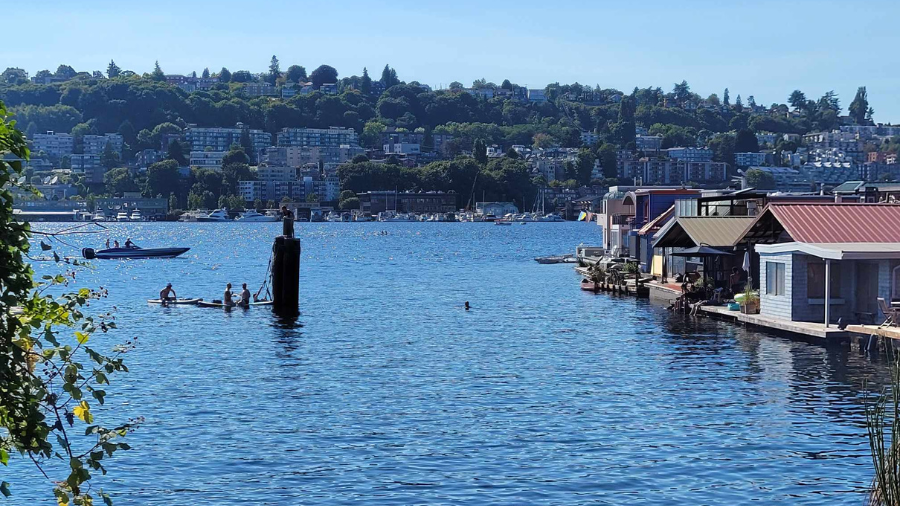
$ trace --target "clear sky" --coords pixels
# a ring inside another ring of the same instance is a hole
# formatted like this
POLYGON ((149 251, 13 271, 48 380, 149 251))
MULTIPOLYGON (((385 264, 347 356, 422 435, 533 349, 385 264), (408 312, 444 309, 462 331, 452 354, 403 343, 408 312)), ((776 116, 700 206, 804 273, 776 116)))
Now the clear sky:
POLYGON ((265 71, 272 55, 278 55, 283 70, 293 63, 311 70, 324 62, 336 68, 341 76, 360 74, 365 65, 376 79, 386 62, 396 69, 400 78, 445 87, 454 80, 468 84, 481 77, 499 84, 504 79, 533 88, 552 82, 589 84, 629 91, 635 87, 659 86, 668 91, 683 79, 702 97, 729 88, 731 97, 754 95, 758 104, 784 103, 792 90, 800 89, 813 99, 830 90, 837 91, 845 112, 858 86, 866 85, 877 122, 900 122, 900 67, 898 63, 900 2, 889 0, 854 2, 822 0, 738 1, 684 0, 680 2, 646 0, 638 2, 519 0, 472 1, 356 0, 317 1, 297 0, 142 0, 7 1, 3 7, 5 46, 0 53, 0 66, 20 66, 31 74, 66 63, 81 71, 104 70, 111 57, 121 68, 146 73, 157 59, 167 74, 219 69, 265 71))

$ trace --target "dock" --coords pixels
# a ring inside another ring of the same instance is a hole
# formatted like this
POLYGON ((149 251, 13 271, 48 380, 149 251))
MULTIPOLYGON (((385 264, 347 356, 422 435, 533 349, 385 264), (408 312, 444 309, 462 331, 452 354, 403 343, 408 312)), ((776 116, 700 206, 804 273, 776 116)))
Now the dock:
MULTIPOLYGON (((701 306, 698 311, 710 317, 723 319, 760 327, 770 330, 823 339, 830 343, 835 343, 848 340, 852 334, 849 327, 842 331, 835 326, 826 327, 823 323, 817 323, 787 320, 763 316, 759 314, 747 314, 731 310, 724 306, 701 306)), ((898 339, 900 339, 900 329, 898 329, 898 339)))

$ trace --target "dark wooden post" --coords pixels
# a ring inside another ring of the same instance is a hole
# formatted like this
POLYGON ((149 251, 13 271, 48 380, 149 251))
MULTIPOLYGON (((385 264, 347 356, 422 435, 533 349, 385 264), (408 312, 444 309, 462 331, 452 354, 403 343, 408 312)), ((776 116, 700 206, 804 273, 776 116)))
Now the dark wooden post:
POLYGON ((299 310, 299 282, 301 245, 299 239, 293 237, 293 218, 283 218, 283 235, 275 238, 273 249, 272 282, 273 298, 273 309, 276 313, 287 316, 297 314, 299 310))

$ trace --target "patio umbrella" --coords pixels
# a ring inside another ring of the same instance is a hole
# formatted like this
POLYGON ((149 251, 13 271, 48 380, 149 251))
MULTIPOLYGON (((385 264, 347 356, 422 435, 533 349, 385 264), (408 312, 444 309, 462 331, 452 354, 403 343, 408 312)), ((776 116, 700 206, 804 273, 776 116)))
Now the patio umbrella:
POLYGON ((687 257, 704 257, 727 256, 732 256, 732 253, 717 249, 704 245, 698 246, 684 249, 684 250, 672 253, 672 256, 687 257))

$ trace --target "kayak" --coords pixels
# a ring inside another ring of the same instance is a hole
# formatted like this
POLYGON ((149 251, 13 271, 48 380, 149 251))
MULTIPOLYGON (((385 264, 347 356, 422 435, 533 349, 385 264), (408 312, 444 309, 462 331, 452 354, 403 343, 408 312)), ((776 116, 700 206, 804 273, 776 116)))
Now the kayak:
POLYGON ((190 250, 190 248, 183 247, 161 248, 143 248, 133 247, 131 248, 113 248, 97 250, 90 248, 84 248, 81 253, 85 259, 123 259, 146 258, 174 258, 190 250))
MULTIPOLYGON (((165 301, 166 305, 195 305, 203 299, 197 298, 179 298, 177 299, 169 300, 165 301)), ((161 304, 163 301, 159 299, 148 299, 147 303, 156 304, 161 304)))

